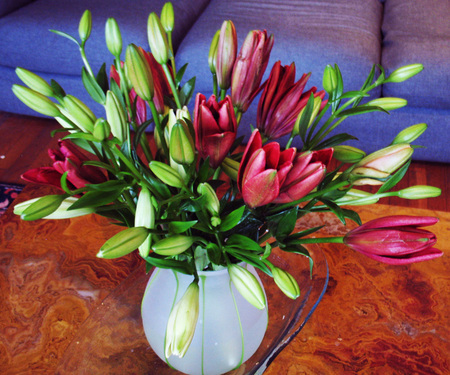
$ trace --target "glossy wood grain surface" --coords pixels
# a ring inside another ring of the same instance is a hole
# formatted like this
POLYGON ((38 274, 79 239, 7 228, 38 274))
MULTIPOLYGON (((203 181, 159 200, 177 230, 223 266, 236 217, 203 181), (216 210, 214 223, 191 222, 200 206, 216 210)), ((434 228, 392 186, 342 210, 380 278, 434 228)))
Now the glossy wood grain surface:
MULTIPOLYGON (((145 339, 140 318, 140 303, 146 280, 142 265, 137 256, 132 255, 116 260, 98 260, 95 255, 105 240, 119 229, 96 215, 66 220, 23 222, 9 210, 0 220, 0 374, 164 374, 168 368, 163 364, 149 368, 148 363, 154 356, 145 339)), ((357 208, 363 221, 390 214, 432 215, 440 217, 440 222, 431 228, 438 236, 438 247, 445 252, 444 256, 433 261, 405 266, 390 266, 377 263, 340 245, 323 245, 330 267, 330 282, 326 294, 306 326, 269 367, 266 374, 447 374, 450 367, 449 293, 449 268, 450 214, 445 212, 379 205, 357 208)), ((299 229, 325 223, 329 228, 319 235, 342 235, 348 230, 331 215, 321 214, 298 224, 299 229)), ((19 196, 18 201, 49 193, 47 188, 30 186, 19 196)))

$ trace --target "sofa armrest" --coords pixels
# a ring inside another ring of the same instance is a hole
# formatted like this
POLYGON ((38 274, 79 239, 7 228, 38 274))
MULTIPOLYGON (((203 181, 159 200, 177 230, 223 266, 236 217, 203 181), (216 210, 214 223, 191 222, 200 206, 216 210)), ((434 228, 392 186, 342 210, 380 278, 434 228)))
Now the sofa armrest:
POLYGON ((25 5, 35 0, 0 0, 0 17, 1 17, 25 5))

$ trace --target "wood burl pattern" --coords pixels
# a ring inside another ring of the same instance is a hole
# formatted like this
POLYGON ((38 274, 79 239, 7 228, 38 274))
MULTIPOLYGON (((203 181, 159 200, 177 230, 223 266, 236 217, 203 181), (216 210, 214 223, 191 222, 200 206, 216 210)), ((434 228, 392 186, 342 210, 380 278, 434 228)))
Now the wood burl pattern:
MULTIPOLYGON (((140 315, 140 303, 147 280, 142 262, 134 255, 111 261, 98 259, 95 255, 105 240, 121 228, 109 224, 108 220, 95 215, 67 220, 23 222, 9 210, 0 220, 0 374, 173 374, 172 370, 156 359, 144 336, 140 315)), ((433 261, 405 266, 390 266, 377 263, 340 245, 323 245, 330 266, 330 283, 324 298, 305 327, 268 368, 265 374, 448 374, 450 366, 449 300, 448 245, 450 238, 450 213, 377 205, 357 209, 363 221, 390 214, 430 215, 440 217, 441 221, 430 229, 438 235, 438 247, 445 252, 443 257, 433 261)), ((326 222, 330 227, 320 235, 342 235, 348 230, 331 215, 320 214, 298 224, 299 229, 326 222)), ((48 188, 28 187, 18 201, 48 193, 48 188)))

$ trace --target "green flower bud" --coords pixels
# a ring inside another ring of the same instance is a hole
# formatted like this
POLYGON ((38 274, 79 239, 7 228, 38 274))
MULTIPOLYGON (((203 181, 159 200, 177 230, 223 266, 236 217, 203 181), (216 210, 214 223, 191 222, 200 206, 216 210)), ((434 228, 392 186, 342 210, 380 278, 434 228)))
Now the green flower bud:
POLYGON ((218 47, 218 43, 220 34, 220 30, 217 30, 212 40, 210 47, 208 58, 208 62, 211 73, 215 74, 216 72, 216 64, 218 47))
MULTIPOLYGON (((323 100, 319 97, 315 97, 314 100, 313 110, 307 127, 309 128, 311 126, 320 110, 321 105, 323 100)), ((293 130, 293 134, 298 135, 300 131, 300 124, 304 113, 306 108, 306 105, 299 113, 295 122, 293 130)))
POLYGON ((176 234, 169 237, 165 238, 159 241, 152 245, 152 250, 159 255, 170 256, 178 255, 189 249, 193 244, 196 238, 180 234, 176 234))
POLYGON ((337 78, 336 73, 334 69, 331 65, 327 65, 325 68, 323 76, 323 82, 322 84, 324 89, 329 95, 336 89, 337 85, 337 78))
MULTIPOLYGON (((63 200, 57 209, 47 216, 43 217, 43 219, 55 220, 56 219, 67 219, 87 215, 95 212, 95 208, 89 207, 69 210, 69 207, 79 199, 71 196, 63 200)), ((40 200, 42 198, 36 198, 17 204, 14 208, 14 214, 18 215, 22 215, 25 210, 34 203, 40 200)))
POLYGON ((265 308, 266 304, 266 300, 264 292, 261 287, 261 286, 256 278, 253 274, 243 267, 235 264, 228 266, 228 271, 233 284, 242 296, 251 304, 255 307, 261 310, 265 308))
POLYGON ((441 195, 441 189, 431 186, 421 185, 412 186, 398 191, 398 197, 406 199, 423 199, 437 197, 441 195))
POLYGON ((195 148, 194 141, 191 135, 189 130, 183 120, 178 120, 172 127, 170 135, 170 139, 169 148, 171 158, 177 163, 185 165, 189 165, 193 163, 195 159, 195 148))
POLYGON ((108 18, 105 27, 105 36, 106 42, 108 49, 113 56, 119 57, 122 51, 122 39, 120 30, 117 21, 113 18, 108 18))
POLYGON ((398 133, 398 134, 394 139, 392 143, 392 144, 411 143, 419 137, 427 128, 427 124, 423 123, 418 123, 420 124, 413 125, 405 129, 398 133))
POLYGON ((204 183, 200 183, 197 188, 198 193, 206 197, 206 209, 213 215, 218 216, 220 211, 220 203, 215 191, 214 190, 211 185, 206 182, 204 183))
POLYGON ((169 48, 167 38, 160 20, 156 13, 152 12, 149 16, 148 21, 147 31, 149 44, 151 51, 155 59, 159 64, 163 65, 167 63, 169 58, 169 48))
POLYGON ((379 198, 374 197, 374 195, 368 192, 360 190, 354 189, 350 189, 344 196, 334 201, 336 204, 343 205, 367 205, 374 204, 378 202, 379 198))
POLYGON ((174 28, 174 22, 175 24, 174 17, 174 11, 172 3, 168 2, 164 4, 164 5, 161 12, 161 23, 165 31, 168 33, 172 32, 174 28))
POLYGON ((337 160, 346 163, 354 163, 359 162, 362 158, 366 156, 365 152, 357 148, 351 146, 345 145, 336 145, 338 146, 334 146, 334 150, 333 157, 337 160))
POLYGON ((126 72, 129 79, 138 96, 139 96, 146 101, 151 101, 154 94, 154 89, 153 78, 149 64, 145 58, 134 44, 130 44, 126 50, 126 58, 125 60, 126 72))
POLYGON ((179 173, 170 166, 162 162, 152 160, 149 164, 151 171, 163 182, 168 185, 173 187, 180 188, 184 186, 184 182, 182 178, 179 173))
POLYGON ((89 38, 91 32, 92 26, 92 16, 90 11, 89 10, 85 10, 80 20, 79 26, 78 30, 81 41, 84 42, 89 38))
POLYGON ((42 78, 34 73, 28 70, 18 67, 15 71, 17 75, 22 81, 24 83, 30 88, 35 91, 45 96, 53 96, 54 92, 50 85, 42 78))
POLYGON ((353 183, 354 180, 354 185, 358 186, 369 185, 382 185, 390 175, 389 173, 383 172, 376 169, 363 167, 354 168, 350 174, 350 178, 353 183))
POLYGON ((240 164, 239 162, 232 159, 226 156, 221 165, 222 170, 232 179, 237 182, 237 177, 240 164))
POLYGON ((114 92, 108 90, 106 97, 106 101, 105 105, 106 115, 107 120, 110 125, 112 134, 122 143, 124 142, 127 137, 127 129, 128 125, 127 120, 127 115, 122 105, 117 97, 114 92))
POLYGON ((111 131, 109 123, 104 119, 102 118, 98 118, 100 119, 97 119, 94 125, 94 128, 92 133, 95 138, 99 141, 101 141, 106 140, 109 136, 111 131))
POLYGON ((183 106, 183 108, 179 109, 177 109, 176 114, 176 118, 179 119, 186 119, 190 121, 191 121, 191 117, 188 109, 187 106, 183 106))
POLYGON ((183 297, 179 300, 170 313, 167 325, 165 339, 165 357, 168 358, 172 355, 175 355, 181 358, 185 355, 190 345, 194 335, 197 324, 199 312, 199 287, 196 282, 192 282, 188 287, 183 297))
POLYGON ((63 100, 64 107, 60 110, 65 116, 80 128, 83 132, 92 133, 96 119, 96 117, 93 113, 82 101, 75 97, 71 95, 66 95, 63 100))
MULTIPOLYGON (((151 229, 155 227, 155 209, 152 203, 152 198, 151 194, 147 188, 143 187, 139 195, 136 207, 135 220, 135 227, 143 227, 151 229)), ((152 236, 150 233, 147 238, 142 245, 139 246, 139 252, 141 256, 145 258, 149 254, 151 246, 152 236)))
POLYGON ((383 98, 378 98, 371 101, 365 104, 367 106, 377 106, 387 111, 398 109, 403 107, 407 105, 407 101, 405 99, 392 97, 381 97, 383 98))
POLYGON ((272 273, 273 277, 276 284, 285 295, 292 299, 297 299, 300 295, 300 289, 298 284, 292 275, 285 271, 276 267, 272 267, 272 273))
POLYGON ((384 82, 385 83, 390 82, 399 83, 404 81, 412 77, 421 72, 424 68, 422 64, 410 64, 412 65, 407 65, 397 69, 393 71, 390 75, 384 82))
POLYGON ((105 242, 97 254, 97 257, 105 259, 112 259, 120 257, 126 255, 130 253, 140 246, 146 239, 149 233, 147 228, 141 227, 132 227, 124 230, 118 233, 105 242))
POLYGON ((11 87, 13 92, 19 100, 20 100, 26 105, 35 111, 44 115, 52 117, 60 116, 61 114, 57 106, 50 99, 43 95, 29 88, 19 85, 15 84, 11 87))

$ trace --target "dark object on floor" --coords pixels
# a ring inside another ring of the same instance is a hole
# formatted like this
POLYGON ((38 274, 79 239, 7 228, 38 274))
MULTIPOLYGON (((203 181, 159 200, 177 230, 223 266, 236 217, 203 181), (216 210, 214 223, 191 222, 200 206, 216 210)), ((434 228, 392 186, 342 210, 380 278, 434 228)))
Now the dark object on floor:
POLYGON ((5 184, 0 183, 0 216, 6 211, 9 206, 23 189, 23 186, 19 185, 5 184))

